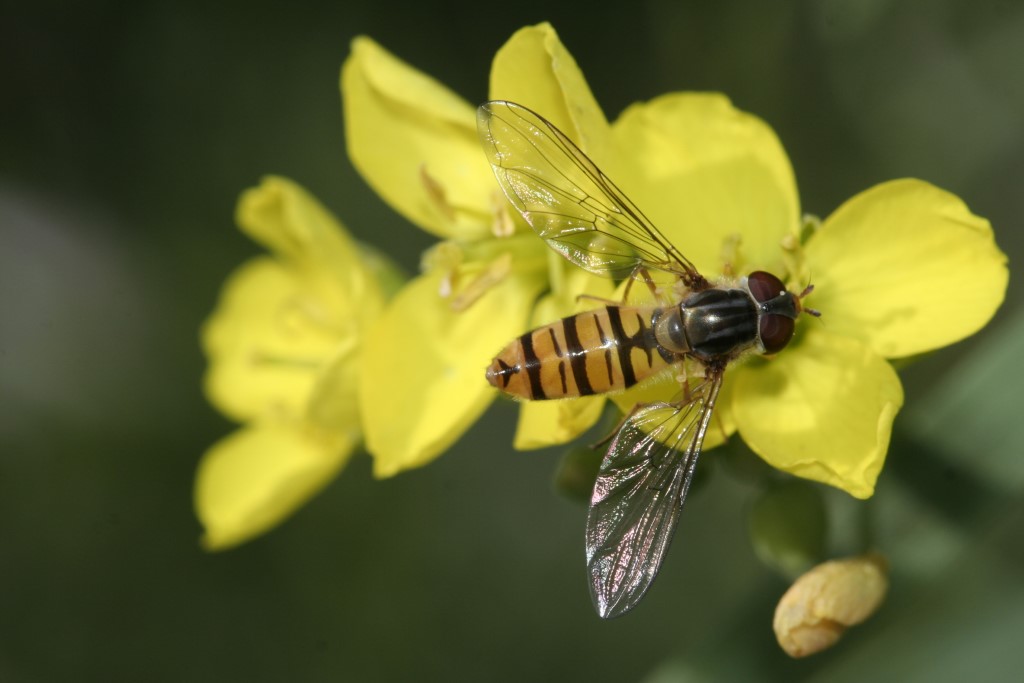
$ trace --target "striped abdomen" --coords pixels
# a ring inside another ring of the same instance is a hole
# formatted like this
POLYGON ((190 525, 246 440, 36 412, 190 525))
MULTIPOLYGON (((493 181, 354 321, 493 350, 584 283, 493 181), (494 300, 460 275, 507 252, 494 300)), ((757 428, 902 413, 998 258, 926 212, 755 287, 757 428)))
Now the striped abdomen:
POLYGON ((650 307, 609 306, 585 312, 536 329, 523 335, 512 342, 494 359, 487 371, 487 379, 493 385, 509 394, 529 399, 545 399, 574 397, 625 389, 655 374, 677 360, 677 355, 667 351, 656 342, 653 327, 661 309, 650 307))

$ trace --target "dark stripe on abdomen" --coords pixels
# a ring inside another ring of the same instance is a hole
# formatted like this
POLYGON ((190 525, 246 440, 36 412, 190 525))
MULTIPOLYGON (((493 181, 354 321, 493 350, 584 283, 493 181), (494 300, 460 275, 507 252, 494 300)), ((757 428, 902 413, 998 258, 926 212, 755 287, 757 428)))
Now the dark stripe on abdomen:
POLYGON ((523 352, 524 366, 528 376, 531 390, 532 398, 537 399, 547 398, 541 380, 541 365, 533 346, 532 332, 528 332, 521 337, 520 341, 523 352))
POLYGON ((603 346, 605 347, 604 356, 608 386, 615 387, 616 385, 610 345, 618 346, 617 339, 608 339, 601 325, 599 314, 593 313, 593 321, 603 346))
POLYGON ((577 316, 567 318, 562 321, 566 344, 574 380, 580 396, 591 395, 595 393, 589 381, 586 368, 586 356, 578 335, 577 324, 577 316))
POLYGON ((609 305, 606 309, 614 337, 617 341, 617 347, 620 369, 625 387, 630 387, 637 382, 630 354, 633 346, 623 327, 619 307, 609 305))
POLYGON ((554 327, 549 327, 548 330, 550 339, 555 355, 560 358, 563 356, 563 353, 558 342, 557 337, 554 330, 554 327))

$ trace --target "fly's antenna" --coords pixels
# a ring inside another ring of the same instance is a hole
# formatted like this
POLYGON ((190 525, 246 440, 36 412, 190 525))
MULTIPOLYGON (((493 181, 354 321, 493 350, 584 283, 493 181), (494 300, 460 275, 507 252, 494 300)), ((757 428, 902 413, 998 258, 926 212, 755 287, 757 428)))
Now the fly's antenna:
MULTIPOLYGON (((802 301, 803 299, 814 291, 814 285, 809 282, 797 297, 798 301, 802 301)), ((821 313, 819 310, 807 307, 801 305, 801 311, 810 315, 820 319, 821 313)), ((808 275, 808 280, 810 280, 810 275, 808 275)))

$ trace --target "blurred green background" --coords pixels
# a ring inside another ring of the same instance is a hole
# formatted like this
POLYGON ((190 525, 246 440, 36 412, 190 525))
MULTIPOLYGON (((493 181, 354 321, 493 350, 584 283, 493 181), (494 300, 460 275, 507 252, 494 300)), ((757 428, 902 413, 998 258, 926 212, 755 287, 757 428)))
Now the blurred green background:
POLYGON ((1024 384, 1024 318, 1021 294, 1012 277, 1006 305, 983 334, 904 369, 908 400, 875 499, 861 510, 840 494, 824 494, 832 517, 829 553, 850 551, 849 531, 869 516, 871 533, 892 563, 892 592, 880 613, 825 655, 794 663, 777 649, 770 628, 772 610, 788 583, 757 560, 747 534, 747 514, 760 489, 744 472, 757 466, 741 448, 708 456, 662 575, 641 607, 623 619, 602 623, 591 610, 583 564, 584 507, 554 493, 551 482, 560 452, 516 453, 510 449, 515 406, 503 402, 436 464, 386 481, 372 481, 368 457, 357 457, 334 484, 277 531, 226 554, 202 553, 190 500, 194 468, 204 449, 233 428, 203 400, 198 330, 228 272, 258 250, 232 226, 235 198, 267 172, 286 175, 309 187, 361 239, 387 249, 410 273, 430 239, 391 212, 357 176, 345 156, 337 80, 351 38, 364 32, 473 102, 484 100, 492 53, 520 26, 550 19, 580 65, 610 119, 633 101, 684 88, 721 91, 774 126, 792 158, 805 209, 824 216, 850 195, 888 178, 917 175, 955 193, 991 222, 1013 268, 1024 256, 1020 219, 1024 203, 1024 6, 1015 1, 829 0, 819 2, 447 3, 98 2, 4 4, 0 24, 0 681, 99 680, 515 680, 1010 680, 1024 664, 1024 426, 1019 416, 1024 384))

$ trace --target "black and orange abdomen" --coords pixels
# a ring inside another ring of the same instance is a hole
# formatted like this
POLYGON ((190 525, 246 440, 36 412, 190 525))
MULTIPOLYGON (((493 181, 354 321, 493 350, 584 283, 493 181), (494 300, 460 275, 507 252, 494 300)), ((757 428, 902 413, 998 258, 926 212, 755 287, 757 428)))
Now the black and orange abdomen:
POLYGON ((653 307, 608 306, 568 317, 525 334, 511 342, 493 361, 486 373, 489 383, 505 392, 518 397, 535 400, 583 396, 625 389, 655 374, 677 360, 677 356, 665 350, 655 341, 654 324, 661 311, 653 307))

